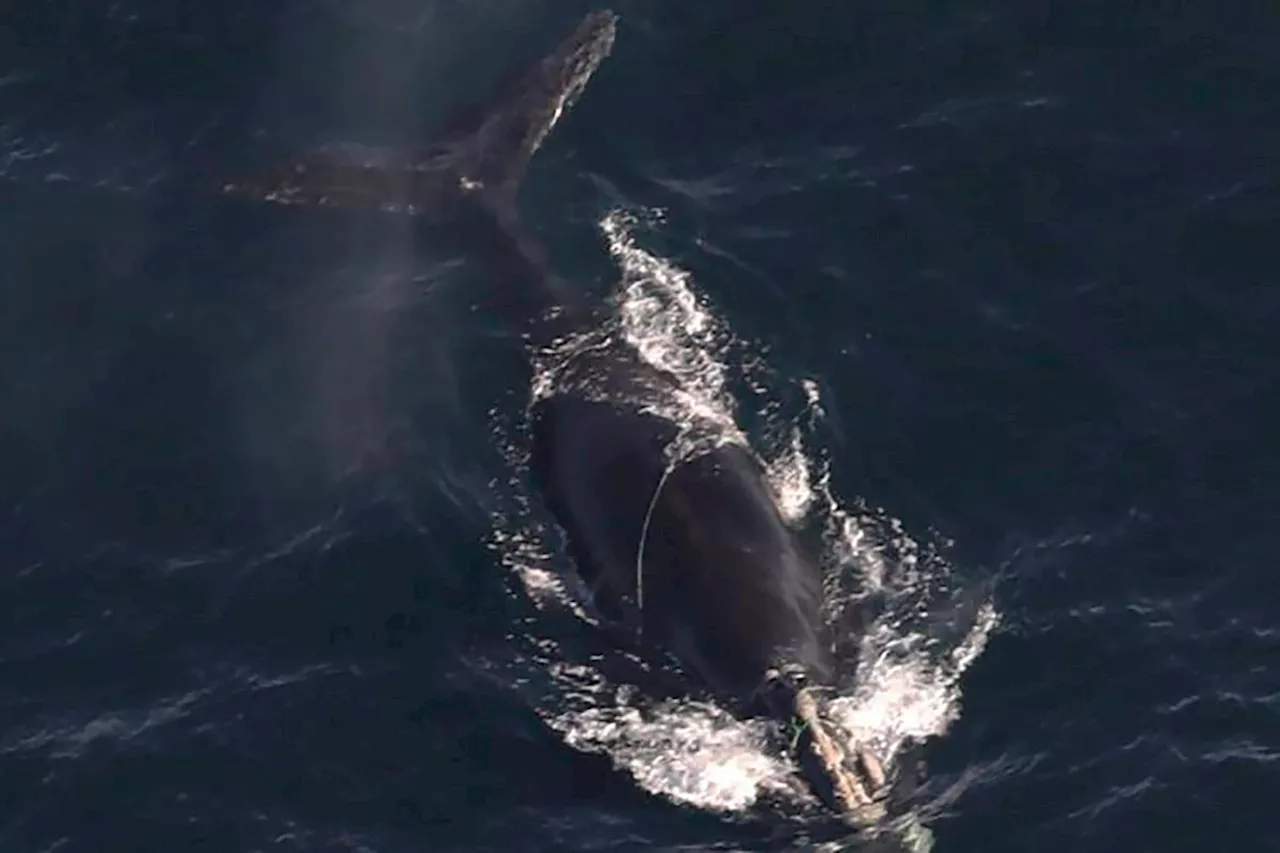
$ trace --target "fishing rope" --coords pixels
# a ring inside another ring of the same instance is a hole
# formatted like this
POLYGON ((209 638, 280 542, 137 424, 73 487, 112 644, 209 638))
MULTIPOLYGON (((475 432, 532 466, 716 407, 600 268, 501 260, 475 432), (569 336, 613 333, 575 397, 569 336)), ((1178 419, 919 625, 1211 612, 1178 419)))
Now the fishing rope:
POLYGON ((798 724, 793 721, 793 729, 789 752, 794 753, 801 737, 810 724, 809 720, 802 717, 798 724))
POLYGON ((661 491, 668 478, 678 465, 680 460, 676 460, 665 468, 655 488, 643 521, 638 548, 636 564, 636 584, 637 606, 641 615, 638 625, 638 632, 642 637, 643 627, 643 558, 648 531, 656 504, 661 491))

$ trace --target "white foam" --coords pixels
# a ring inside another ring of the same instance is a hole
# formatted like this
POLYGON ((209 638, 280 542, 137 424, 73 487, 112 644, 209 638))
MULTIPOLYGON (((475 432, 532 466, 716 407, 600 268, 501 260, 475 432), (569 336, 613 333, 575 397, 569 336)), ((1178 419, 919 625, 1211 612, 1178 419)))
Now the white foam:
POLYGON ((680 803, 715 811, 736 813, 752 806, 762 791, 785 792, 794 790, 792 769, 787 761, 764 751, 767 732, 763 724, 745 724, 712 705, 690 701, 668 702, 651 709, 628 705, 624 699, 612 705, 602 705, 549 718, 550 725, 564 733, 566 743, 579 749, 608 753, 615 764, 627 770, 642 789, 680 803))
MULTIPOLYGON (((734 402, 726 390, 726 367, 718 355, 725 334, 715 317, 693 290, 688 273, 670 262, 640 248, 633 234, 641 220, 625 211, 613 211, 599 223, 612 254, 623 272, 618 310, 621 337, 650 364, 675 376, 678 389, 673 398, 650 403, 682 426, 693 443, 699 438, 746 443, 734 417, 734 402)), ((661 222, 661 213, 651 213, 650 222, 661 222)))

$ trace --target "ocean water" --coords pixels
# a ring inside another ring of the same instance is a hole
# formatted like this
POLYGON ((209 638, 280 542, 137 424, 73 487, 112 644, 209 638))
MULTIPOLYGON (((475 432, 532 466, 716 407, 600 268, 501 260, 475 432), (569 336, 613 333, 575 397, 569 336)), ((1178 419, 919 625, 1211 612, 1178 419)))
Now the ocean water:
POLYGON ((869 607, 865 630, 848 640, 838 702, 847 726, 915 781, 894 823, 877 839, 851 837, 807 801, 765 727, 675 689, 670 674, 627 658, 602 638, 520 456, 521 417, 531 397, 565 381, 557 352, 529 368, 460 250, 426 249, 409 218, 328 215, 225 200, 212 190, 237 170, 325 142, 411 146, 515 63, 541 55, 590 5, 329 0, 87 3, 13 1, 0 8, 0 700, 0 851, 437 851, 678 850, 1195 851, 1280 849, 1268 810, 1280 789, 1280 404, 1280 294, 1274 233, 1280 217, 1280 16, 1261 6, 1128 8, 1121 4, 621 2, 617 48, 534 162, 521 210, 566 277, 614 310, 602 330, 680 375, 684 394, 670 404, 693 440, 746 440, 768 460, 781 506, 822 556, 834 607, 869 607))

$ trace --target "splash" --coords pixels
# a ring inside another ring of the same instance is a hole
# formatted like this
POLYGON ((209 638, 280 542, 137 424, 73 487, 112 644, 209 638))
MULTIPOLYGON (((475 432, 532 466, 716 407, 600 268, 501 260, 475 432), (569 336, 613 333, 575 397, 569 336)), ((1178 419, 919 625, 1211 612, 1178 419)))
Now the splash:
POLYGON ((806 414, 792 429, 791 442, 768 468, 780 506, 795 526, 820 525, 824 574, 825 617, 832 626, 846 625, 853 610, 878 603, 879 614, 862 629, 853 672, 838 672, 842 693, 831 701, 831 711, 855 742, 871 745, 888 764, 907 746, 944 733, 959 711, 959 682, 963 673, 984 649, 987 637, 999 622, 993 603, 958 585, 952 569, 935 550, 925 548, 905 532, 901 522, 878 510, 843 505, 834 491, 829 459, 807 449, 804 437, 818 426, 824 416, 818 384, 804 379, 806 414))
POLYGON ((663 412, 685 427, 701 421, 721 433, 724 439, 745 442, 735 422, 733 401, 726 389, 726 367, 716 356, 726 334, 691 287, 688 273, 638 247, 632 233, 640 220, 621 211, 608 215, 600 225, 611 253, 624 273, 619 308, 622 337, 651 365, 677 378, 676 411, 663 412))
POLYGON ((547 716, 548 725, 561 732, 569 745, 582 750, 607 753, 615 764, 627 770, 642 788, 682 804, 723 812, 741 812, 751 807, 763 792, 785 795, 795 790, 794 774, 788 762, 768 753, 768 730, 764 722, 743 723, 716 706, 688 700, 667 701, 650 708, 635 704, 630 691, 620 691, 611 703, 602 703, 576 712, 547 716))
MULTIPOLYGON (((765 428, 783 436, 773 456, 761 454, 780 509, 791 527, 818 539, 830 625, 839 627, 853 611, 874 600, 878 615, 847 641, 851 650, 830 707, 854 739, 873 745, 888 765, 908 744, 944 733, 959 711, 959 677, 979 653, 996 622, 995 608, 960 585, 948 563, 907 536, 898 520, 861 506, 846 506, 835 492, 828 460, 809 443, 824 415, 818 382, 804 379, 802 412, 770 412, 765 428)), ((770 740, 768 722, 739 720, 718 706, 684 699, 656 701, 627 679, 607 674, 599 653, 576 652, 573 640, 547 641, 548 616, 559 609, 586 624, 599 625, 589 600, 557 545, 558 531, 550 518, 522 495, 493 538, 497 550, 542 616, 532 618, 521 662, 545 673, 544 689, 535 691, 523 680, 540 715, 575 748, 607 754, 645 790, 683 804, 726 813, 742 813, 766 801, 812 804, 812 795, 796 782, 795 768, 770 740)), ((621 272, 615 322, 536 355, 535 400, 582 379, 569 376, 563 366, 587 348, 624 346, 678 379, 678 393, 624 401, 658 412, 682 427, 673 462, 710 442, 750 443, 735 419, 735 404, 727 388, 731 350, 738 343, 694 289, 689 273, 641 245, 641 231, 661 226, 661 214, 613 211, 599 225, 621 272)), ((747 358, 747 382, 771 390, 763 360, 747 358)), ((516 469, 526 463, 507 429, 495 430, 516 469)), ((772 398, 789 396, 774 385, 772 398)))

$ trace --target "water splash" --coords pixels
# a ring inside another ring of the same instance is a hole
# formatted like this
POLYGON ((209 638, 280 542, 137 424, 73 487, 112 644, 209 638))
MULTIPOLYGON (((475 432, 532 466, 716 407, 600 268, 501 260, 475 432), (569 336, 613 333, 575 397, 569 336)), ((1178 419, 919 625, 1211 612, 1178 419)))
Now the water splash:
POLYGON ((762 721, 743 723, 714 705, 687 700, 667 701, 653 707, 638 706, 628 691, 620 691, 611 704, 601 703, 576 712, 547 716, 548 725, 562 733, 569 745, 582 750, 608 753, 615 764, 628 771, 640 787, 679 803, 722 812, 741 812, 751 807, 763 793, 782 795, 795 793, 795 777, 791 764, 767 750, 769 731, 762 721))
POLYGON ((689 273, 639 247, 632 233, 639 224, 638 218, 618 210, 605 218, 599 225, 623 274, 619 303, 620 333, 627 344, 633 347, 647 363, 676 377, 675 411, 662 412, 683 426, 704 423, 720 434, 722 439, 747 443, 736 424, 734 402, 726 389, 726 368, 718 356, 727 334, 691 287, 689 273))
POLYGON ((818 383, 805 379, 806 417, 792 427, 791 442, 768 468, 781 507, 794 525, 820 524, 824 571, 825 617, 832 626, 846 625, 849 612, 874 600, 879 606, 879 615, 861 628, 854 672, 839 672, 841 693, 831 703, 832 712, 856 742, 872 745, 885 762, 891 763, 904 747, 944 733, 959 711, 959 679, 981 652, 999 617, 991 602, 957 584, 951 567, 934 549, 926 549, 906 533, 900 520, 864 506, 846 507, 834 492, 829 458, 807 450, 805 437, 824 417, 818 383))

